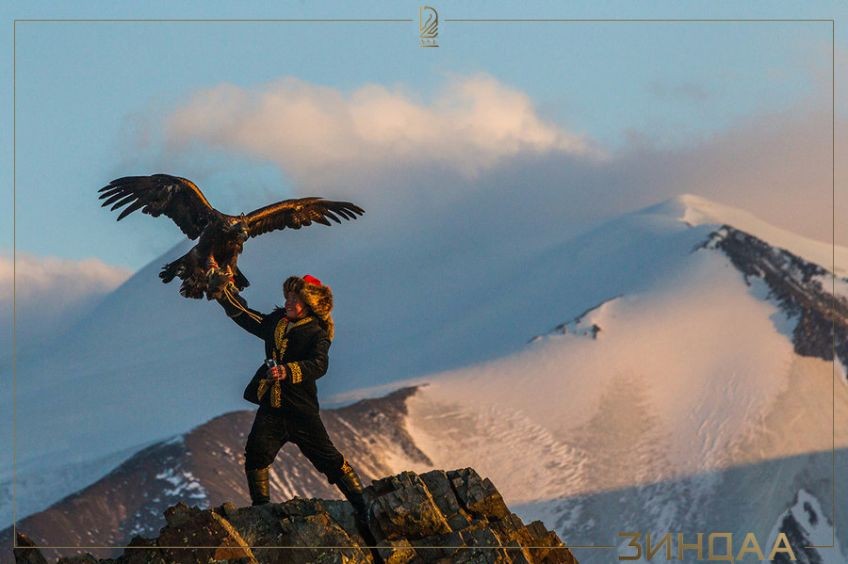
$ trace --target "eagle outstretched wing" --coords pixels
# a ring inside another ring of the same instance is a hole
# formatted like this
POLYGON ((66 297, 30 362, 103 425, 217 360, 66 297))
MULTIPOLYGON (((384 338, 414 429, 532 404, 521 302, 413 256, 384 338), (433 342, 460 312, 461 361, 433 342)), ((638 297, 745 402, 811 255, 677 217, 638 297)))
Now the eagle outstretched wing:
POLYGON ((119 178, 99 190, 101 194, 99 199, 105 200, 102 207, 112 204, 111 211, 129 205, 117 216, 119 221, 131 213, 141 208, 143 213, 156 217, 163 214, 172 219, 182 231, 191 239, 195 239, 200 235, 212 216, 221 214, 211 206, 198 187, 192 182, 184 178, 163 174, 157 174, 149 176, 130 176, 119 178))
POLYGON ((302 198, 286 200, 260 208, 248 214, 246 218, 249 226, 249 236, 254 237, 273 230, 289 228, 298 229, 302 226, 307 226, 314 222, 329 226, 331 220, 341 224, 341 219, 353 220, 364 213, 363 209, 349 202, 332 201, 317 197, 302 198))

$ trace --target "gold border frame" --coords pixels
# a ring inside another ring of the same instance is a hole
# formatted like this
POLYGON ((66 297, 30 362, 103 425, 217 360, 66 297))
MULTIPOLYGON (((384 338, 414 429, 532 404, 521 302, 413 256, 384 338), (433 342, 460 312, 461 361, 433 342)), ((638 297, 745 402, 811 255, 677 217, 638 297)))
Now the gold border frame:
MULTIPOLYGON (((13 430, 12 497, 12 547, 17 548, 16 460, 17 446, 16 417, 17 413, 16 394, 17 373, 16 368, 16 211, 16 43, 17 23, 24 23, 407 23, 414 22, 414 18, 380 19, 201 19, 191 18, 162 19, 13 19, 12 101, 13 111, 12 123, 13 141, 12 145, 13 259, 12 356, 13 430)), ((759 19, 713 19, 685 18, 679 19, 597 18, 530 18, 526 19, 444 18, 442 22, 461 23, 579 23, 797 23, 831 23, 831 96, 832 126, 831 130, 832 198, 832 293, 835 297, 835 226, 836 222, 835 199, 835 27, 835 18, 791 19, 787 18, 759 19)), ((836 459, 835 455, 836 433, 835 421, 836 349, 835 320, 832 320, 832 469, 832 540, 830 545, 807 545, 802 548, 834 548, 836 526, 836 459)), ((350 546, 317 546, 311 547, 269 546, 251 547, 247 548, 296 549, 330 549, 361 548, 350 546)), ((38 548, 66 549, 145 548, 150 547, 92 546, 57 546, 43 545, 38 548)), ((570 545, 563 539, 564 549, 618 549, 616 545, 570 545)), ((426 548, 454 548, 497 549, 505 547, 444 547, 432 546, 426 548)), ((176 549, 217 548, 198 546, 159 547, 176 549)), ((525 547, 550 549, 552 547, 525 547)))

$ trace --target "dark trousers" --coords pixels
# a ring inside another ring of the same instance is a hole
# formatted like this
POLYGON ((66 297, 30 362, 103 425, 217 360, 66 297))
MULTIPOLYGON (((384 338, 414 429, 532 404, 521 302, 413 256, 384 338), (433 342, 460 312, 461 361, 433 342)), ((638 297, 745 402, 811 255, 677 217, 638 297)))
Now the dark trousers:
POLYGON ((262 406, 257 412, 245 448, 245 470, 253 470, 270 466, 285 443, 290 441, 296 444, 301 451, 317 470, 326 475, 331 484, 336 483, 341 475, 344 458, 332 443, 318 414, 293 416, 274 412, 262 406))

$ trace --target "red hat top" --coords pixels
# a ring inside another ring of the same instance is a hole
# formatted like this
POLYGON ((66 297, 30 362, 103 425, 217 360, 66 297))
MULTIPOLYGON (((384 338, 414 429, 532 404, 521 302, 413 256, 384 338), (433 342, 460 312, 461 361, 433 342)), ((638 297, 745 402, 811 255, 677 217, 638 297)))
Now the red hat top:
POLYGON ((322 286, 322 284, 320 280, 313 276, 309 274, 305 274, 302 279, 305 283, 317 286, 322 286))

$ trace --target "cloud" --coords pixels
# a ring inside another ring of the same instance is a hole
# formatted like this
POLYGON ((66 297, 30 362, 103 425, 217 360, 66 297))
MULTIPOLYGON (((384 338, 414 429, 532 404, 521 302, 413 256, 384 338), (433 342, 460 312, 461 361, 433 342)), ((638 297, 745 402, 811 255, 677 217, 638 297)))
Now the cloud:
POLYGON ((553 153, 599 157, 601 152, 589 139, 543 120, 537 113, 529 96, 485 74, 451 80, 429 104, 416 100, 400 88, 390 89, 382 85, 368 84, 347 95, 337 90, 289 77, 252 90, 226 84, 198 92, 168 117, 166 130, 169 150, 183 149, 196 143, 245 153, 275 162, 292 176, 300 186, 320 184, 347 178, 352 173, 378 175, 401 166, 427 165, 456 171, 469 179, 516 155, 553 153))
POLYGON ((635 136, 616 159, 616 167, 630 173, 634 186, 643 185, 639 199, 644 201, 646 196, 655 200, 685 192, 697 194, 750 211, 768 222, 813 239, 830 242, 835 233, 836 244, 848 245, 848 232, 840 231, 838 220, 835 226, 832 216, 843 217, 848 198, 848 184, 839 164, 839 157, 846 149, 844 132, 848 132, 848 121, 838 117, 834 121, 829 107, 805 100, 789 110, 750 117, 718 133, 692 141, 684 147, 666 150, 635 136), (831 133, 836 130, 836 147, 831 133))
POLYGON ((10 256, 0 256, 0 318, 4 343, 9 343, 1 353, 5 357, 11 350, 11 342, 14 279, 14 301, 16 320, 17 345, 19 349, 31 346, 55 334, 60 334, 77 320, 104 295, 123 283, 132 274, 128 270, 111 266, 96 259, 76 261, 18 253, 14 265, 10 256))
MULTIPOLYGON (((768 222, 817 240, 830 241, 835 228, 837 244, 848 245, 848 233, 833 225, 834 199, 838 218, 848 203, 845 180, 837 166, 834 195, 833 184, 830 90, 822 85, 790 109, 748 117, 719 132, 689 139, 685 145, 672 147, 652 137, 651 132, 631 132, 627 142, 614 152, 604 150, 592 141, 540 116, 530 96, 489 76, 480 74, 452 80, 427 104, 400 89, 368 84, 349 94, 289 77, 252 90, 225 84, 199 92, 167 117, 167 153, 170 159, 193 148, 229 151, 273 163, 293 179, 298 192, 350 198, 369 210, 368 232, 406 239, 412 244, 427 240, 455 246, 458 236, 476 238, 480 245, 546 244, 601 220, 684 193, 693 193, 753 212, 768 222)), ((837 156, 844 151, 845 118, 836 120, 837 156)), ((689 87, 666 94, 701 95, 689 87)))

